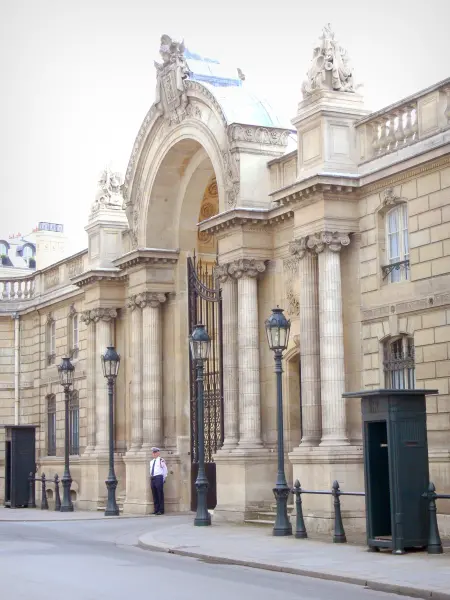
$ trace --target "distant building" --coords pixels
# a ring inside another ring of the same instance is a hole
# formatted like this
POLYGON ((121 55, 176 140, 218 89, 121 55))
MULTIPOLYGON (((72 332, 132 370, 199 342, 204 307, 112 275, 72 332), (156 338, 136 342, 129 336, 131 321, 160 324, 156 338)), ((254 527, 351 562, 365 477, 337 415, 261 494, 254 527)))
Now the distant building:
POLYGON ((63 225, 49 222, 39 222, 30 234, 23 235, 19 233, 10 234, 5 237, 0 237, 0 270, 1 276, 17 275, 26 274, 37 269, 42 269, 62 259, 66 248, 66 239, 63 225))

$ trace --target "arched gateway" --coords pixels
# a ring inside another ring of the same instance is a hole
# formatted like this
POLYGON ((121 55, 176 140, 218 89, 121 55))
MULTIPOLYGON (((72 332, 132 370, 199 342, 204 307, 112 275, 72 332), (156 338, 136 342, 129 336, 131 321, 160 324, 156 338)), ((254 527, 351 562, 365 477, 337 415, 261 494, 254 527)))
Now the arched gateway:
MULTIPOLYGON (((196 318, 205 320, 213 340, 213 353, 206 370, 206 440, 211 490, 209 503, 212 508, 216 505, 216 470, 213 461, 217 451, 225 456, 239 444, 239 418, 237 340, 233 325, 238 315, 230 315, 230 303, 236 300, 236 277, 231 294, 219 290, 220 281, 224 285, 230 274, 220 270, 221 254, 232 253, 255 284, 258 272, 264 269, 264 259, 270 258, 266 248, 229 248, 224 252, 227 236, 213 231, 202 231, 198 225, 237 210, 248 212, 256 208, 269 208, 267 160, 282 154, 287 146, 289 130, 281 128, 269 107, 247 91, 237 71, 228 73, 215 61, 192 54, 182 45, 163 35, 160 53, 164 62, 157 65, 156 99, 139 131, 127 170, 124 187, 126 215, 130 226, 128 238, 129 251, 114 264, 128 271, 128 293, 131 312, 131 353, 138 355, 132 364, 131 396, 135 454, 126 455, 127 483, 125 506, 128 510, 141 510, 140 505, 148 503, 148 490, 144 493, 145 459, 138 456, 144 446, 158 443, 173 452, 171 462, 175 476, 168 485, 170 501, 179 507, 194 506, 193 482, 196 474, 195 388, 188 347, 188 336, 196 318), (148 343, 162 344, 161 364, 145 365, 146 339, 149 322, 147 300, 149 294, 159 334, 148 343), (148 420, 160 414, 162 425, 154 428, 153 437, 139 445, 148 420), (151 416, 148 407, 157 405, 151 416), (222 320, 222 292, 225 304, 222 320)), ((249 448, 256 451, 262 448, 260 433, 249 438, 249 448)), ((255 403, 254 384, 249 379, 248 406, 255 403)), ((226 471, 222 483, 228 483, 226 471)))

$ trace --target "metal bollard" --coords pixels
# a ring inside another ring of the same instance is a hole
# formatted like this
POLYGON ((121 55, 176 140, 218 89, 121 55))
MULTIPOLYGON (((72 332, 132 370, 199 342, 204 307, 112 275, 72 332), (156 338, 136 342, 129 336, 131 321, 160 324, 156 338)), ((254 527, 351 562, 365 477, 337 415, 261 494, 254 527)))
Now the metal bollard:
POLYGON ((29 495, 27 507, 30 508, 36 508, 35 497, 35 477, 34 473, 30 472, 28 479, 29 483, 29 495))
POLYGON ((428 491, 421 495, 428 500, 429 522, 429 532, 427 552, 430 554, 439 554, 443 553, 443 549, 438 527, 437 518, 436 497, 435 486, 433 482, 429 482, 428 491))
POLYGON ((41 480, 42 484, 41 491, 41 510, 47 510, 49 509, 46 490, 46 480, 45 473, 42 473, 41 480))
POLYGON ((347 542, 342 520, 340 502, 340 492, 339 485, 338 481, 334 481, 332 487, 332 493, 334 500, 334 505, 335 519, 333 541, 335 543, 345 543, 347 542))
POLYGON ((55 511, 60 511, 61 505, 60 493, 59 486, 59 478, 57 474, 56 473, 54 478, 55 494, 55 511))
POLYGON ((296 520, 295 539, 305 539, 308 537, 305 525, 302 508, 302 501, 301 497, 302 491, 301 486, 299 480, 296 480, 292 492, 295 496, 296 510, 296 520))

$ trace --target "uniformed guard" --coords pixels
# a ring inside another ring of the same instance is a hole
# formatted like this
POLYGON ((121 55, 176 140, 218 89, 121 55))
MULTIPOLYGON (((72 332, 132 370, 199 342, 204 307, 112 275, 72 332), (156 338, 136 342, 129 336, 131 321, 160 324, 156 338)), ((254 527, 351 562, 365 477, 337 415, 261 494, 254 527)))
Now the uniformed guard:
POLYGON ((167 466, 164 460, 160 455, 160 449, 156 447, 152 447, 152 459, 150 462, 150 473, 151 487, 154 505, 154 515, 160 515, 164 514, 164 484, 168 474, 167 466))

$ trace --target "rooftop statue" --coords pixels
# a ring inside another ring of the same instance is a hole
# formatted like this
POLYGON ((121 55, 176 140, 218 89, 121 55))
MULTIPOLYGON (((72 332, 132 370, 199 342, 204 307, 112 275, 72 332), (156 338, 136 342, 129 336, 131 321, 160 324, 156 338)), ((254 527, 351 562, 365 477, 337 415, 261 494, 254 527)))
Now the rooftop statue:
POLYGON ((349 60, 347 52, 339 43, 336 39, 329 23, 324 28, 318 44, 314 50, 312 62, 311 66, 307 74, 307 79, 303 82, 302 89, 303 97, 305 98, 311 95, 316 91, 321 89, 338 91, 343 92, 355 92, 354 86, 352 69, 349 65, 349 60))
POLYGON ((189 71, 184 54, 185 50, 184 42, 179 42, 175 41, 169 36, 165 34, 161 38, 160 50, 159 51, 163 60, 162 64, 155 61, 154 63, 157 73, 157 82, 155 98, 155 105, 160 114, 171 115, 179 109, 184 112, 188 101, 183 79, 187 78, 189 71))
POLYGON ((105 207, 116 208, 121 208, 123 201, 122 193, 123 183, 123 179, 120 173, 114 172, 107 166, 101 173, 98 182, 98 187, 93 205, 91 211, 92 215, 100 209, 105 207))

